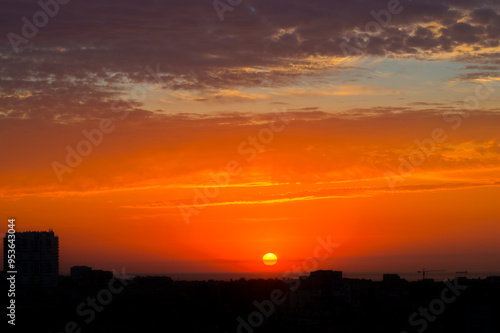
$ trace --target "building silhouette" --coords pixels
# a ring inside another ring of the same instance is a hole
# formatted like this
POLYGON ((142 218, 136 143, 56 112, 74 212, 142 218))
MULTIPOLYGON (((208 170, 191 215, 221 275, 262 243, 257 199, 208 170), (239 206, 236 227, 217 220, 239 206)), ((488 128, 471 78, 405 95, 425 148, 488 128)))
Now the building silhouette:
POLYGON ((75 285, 83 287, 105 287, 113 277, 113 272, 109 271, 98 270, 94 270, 90 267, 86 266, 74 266, 70 268, 71 272, 71 279, 75 285))
MULTIPOLYGON (((59 243, 58 238, 51 229, 49 232, 37 232, 33 231, 23 232, 16 232, 15 244, 16 246, 15 270, 17 271, 17 279, 16 283, 21 286, 38 287, 53 287, 57 286, 59 278, 59 243)), ((8 263, 8 246, 7 235, 5 235, 3 248, 4 258, 4 270, 7 271, 8 263)))
POLYGON ((397 274, 391 274, 385 273, 387 274, 383 274, 383 282, 387 284, 396 284, 401 282, 401 279, 399 275, 397 274))

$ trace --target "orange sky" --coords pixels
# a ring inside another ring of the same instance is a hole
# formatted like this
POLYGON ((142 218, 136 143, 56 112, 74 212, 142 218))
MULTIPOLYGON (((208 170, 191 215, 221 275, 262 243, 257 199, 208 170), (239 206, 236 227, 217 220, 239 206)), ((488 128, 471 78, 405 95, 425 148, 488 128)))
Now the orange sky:
POLYGON ((478 114, 465 124, 462 132, 448 130, 450 139, 436 146, 435 151, 410 175, 403 175, 393 191, 383 175, 389 171, 399 176, 397 156, 408 156, 415 147, 414 140, 424 141, 435 127, 450 128, 438 115, 430 113, 417 122, 409 122, 406 115, 393 115, 389 122, 381 114, 349 120, 329 114, 289 113, 292 120, 266 145, 257 154, 253 161, 246 161, 252 154, 240 154, 237 147, 271 125, 263 120, 255 123, 250 115, 189 120, 163 119, 164 124, 151 124, 143 131, 130 132, 126 121, 113 133, 105 136, 102 144, 71 173, 65 173, 61 184, 50 166, 52 156, 61 156, 61 145, 53 144, 65 129, 56 127, 49 133, 34 128, 30 135, 46 138, 37 145, 12 145, 4 149, 20 153, 14 163, 4 163, 2 204, 5 217, 17 217, 18 231, 54 229, 60 238, 61 269, 66 272, 71 265, 84 264, 109 269, 120 264, 135 272, 167 273, 172 272, 239 272, 283 271, 313 255, 319 237, 331 237, 339 246, 329 260, 322 262, 320 267, 356 271, 378 270, 396 271, 427 267, 444 267, 448 269, 495 270, 497 265, 500 206, 495 203, 500 191, 498 180, 500 145, 495 139, 498 120, 495 114, 478 114), (238 162, 241 174, 227 178, 220 176, 232 159, 238 162), (267 252, 275 252, 280 258, 278 266, 265 267, 260 258, 267 252), (229 181, 228 186, 216 186, 211 179, 212 172, 229 181), (184 218, 180 204, 200 212, 184 218), (207 193, 212 196, 193 204, 194 193, 207 193), (159 131, 162 126, 171 130, 159 131))

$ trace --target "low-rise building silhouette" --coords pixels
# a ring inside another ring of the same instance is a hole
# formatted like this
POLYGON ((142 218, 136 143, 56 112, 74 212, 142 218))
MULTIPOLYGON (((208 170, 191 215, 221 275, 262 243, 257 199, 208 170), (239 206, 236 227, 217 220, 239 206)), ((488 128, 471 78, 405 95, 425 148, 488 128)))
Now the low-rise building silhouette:
POLYGON ((94 270, 90 267, 86 266, 74 266, 70 268, 71 272, 71 278, 74 283, 79 286, 88 287, 102 287, 106 286, 109 281, 113 278, 113 272, 109 271, 98 270, 94 270))
POLYGON ((383 282, 390 284, 395 284, 401 282, 401 279, 399 275, 397 274, 389 274, 385 273, 387 274, 383 274, 383 282))

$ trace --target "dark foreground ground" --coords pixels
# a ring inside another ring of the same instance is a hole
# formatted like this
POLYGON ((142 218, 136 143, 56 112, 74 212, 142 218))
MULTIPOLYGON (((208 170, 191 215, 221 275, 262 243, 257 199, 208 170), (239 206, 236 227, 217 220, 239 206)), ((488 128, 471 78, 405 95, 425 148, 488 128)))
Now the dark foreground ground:
MULTIPOLYGON (((329 271, 313 272, 309 278, 293 280, 262 280, 208 281, 197 282, 175 281, 167 277, 142 277, 129 280, 118 279, 93 281, 78 280, 68 277, 61 278, 59 285, 55 288, 44 289, 16 288, 16 326, 7 325, 7 332, 65 333, 102 332, 266 332, 409 332, 443 332, 500 333, 500 277, 475 280, 461 278, 448 282, 427 280, 415 282, 408 282, 395 276, 387 276, 383 282, 340 278, 329 271)), ((2 290, 9 290, 2 278, 2 290)), ((4 322, 10 319, 3 314, 4 322)))

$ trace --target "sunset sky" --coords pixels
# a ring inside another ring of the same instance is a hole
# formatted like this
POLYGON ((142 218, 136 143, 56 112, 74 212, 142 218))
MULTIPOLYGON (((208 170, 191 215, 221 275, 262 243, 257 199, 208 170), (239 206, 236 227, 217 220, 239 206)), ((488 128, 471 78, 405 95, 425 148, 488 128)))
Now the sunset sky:
POLYGON ((353 1, 301 0, 251 1, 173 0, 117 1, 73 0, 64 5, 48 0, 47 15, 35 0, 0 1, 0 6, 0 150, 0 191, 1 233, 7 232, 7 219, 15 217, 17 231, 53 229, 60 239, 60 271, 67 274, 72 265, 87 265, 100 269, 125 269, 132 273, 284 272, 314 256, 320 239, 337 244, 335 251, 317 267, 352 272, 375 271, 386 272, 415 271, 420 268, 500 272, 500 0, 359 0, 353 1), (262 256, 270 251, 279 257, 276 266, 264 266, 262 256))

